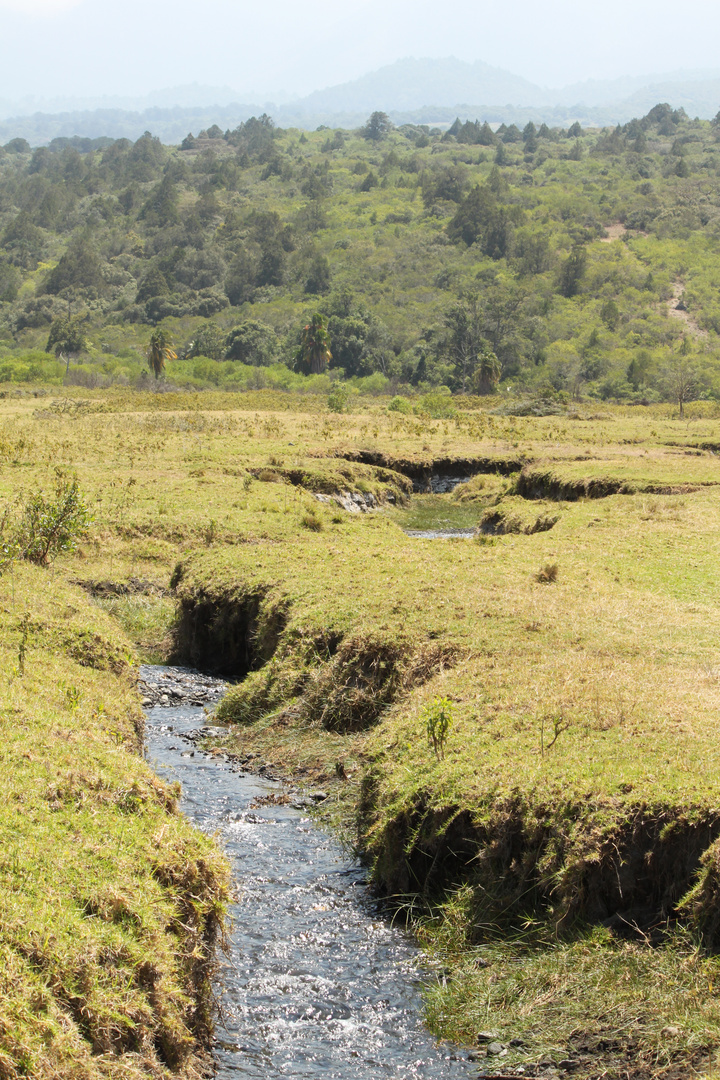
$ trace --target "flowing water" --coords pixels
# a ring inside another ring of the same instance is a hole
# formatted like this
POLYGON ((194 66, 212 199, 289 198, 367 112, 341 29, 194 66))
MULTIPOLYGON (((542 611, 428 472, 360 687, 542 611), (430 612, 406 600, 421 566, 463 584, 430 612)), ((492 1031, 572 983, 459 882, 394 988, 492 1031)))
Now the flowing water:
POLYGON ((476 529, 471 529, 404 529, 405 533, 411 537, 429 539, 455 539, 459 538, 472 539, 476 533, 476 529))
MULTIPOLYGON (((316 1080, 380 1080, 384 1078, 436 1080, 478 1075, 468 1060, 446 1045, 437 1045, 422 1025, 420 954, 408 936, 384 918, 369 892, 362 867, 345 853, 334 838, 314 824, 300 804, 277 805, 263 801, 282 792, 280 785, 240 771, 234 764, 196 749, 197 731, 209 723, 202 707, 183 704, 147 708, 147 757, 160 775, 183 784, 183 812, 205 831, 216 832, 232 863, 237 902, 233 905, 231 947, 219 993, 224 1018, 218 1025, 215 1053, 219 1078, 312 1078, 316 1080)), ((147 684, 172 685, 173 669, 144 669, 147 684)), ((187 671, 177 675, 187 683, 187 671)))

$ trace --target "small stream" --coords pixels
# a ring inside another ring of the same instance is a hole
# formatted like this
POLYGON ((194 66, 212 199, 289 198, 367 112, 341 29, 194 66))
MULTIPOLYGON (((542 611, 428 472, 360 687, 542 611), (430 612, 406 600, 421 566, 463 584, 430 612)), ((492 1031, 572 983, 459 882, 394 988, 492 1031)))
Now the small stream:
POLYGON ((455 539, 459 538, 472 539, 476 534, 476 529, 408 529, 403 530, 409 537, 428 539, 455 539))
MULTIPOLYGON (((195 748, 198 730, 212 723, 201 706, 184 703, 147 705, 147 758, 161 777, 182 782, 182 811, 205 831, 216 833, 232 862, 236 902, 232 908, 231 953, 226 962, 220 996, 224 1018, 218 1023, 215 1050, 218 1078, 308 1078, 328 1080, 378 1080, 382 1078, 442 1080, 478 1075, 466 1057, 446 1045, 437 1045, 422 1024, 422 975, 419 951, 410 938, 382 915, 369 890, 362 867, 346 854, 335 839, 312 822, 297 792, 285 806, 263 801, 288 789, 239 770, 239 766, 195 748)), ((154 687, 149 702, 176 685, 187 687, 193 678, 185 669, 143 668, 144 684, 154 687)), ((217 700, 217 691, 203 678, 207 700, 217 700)))

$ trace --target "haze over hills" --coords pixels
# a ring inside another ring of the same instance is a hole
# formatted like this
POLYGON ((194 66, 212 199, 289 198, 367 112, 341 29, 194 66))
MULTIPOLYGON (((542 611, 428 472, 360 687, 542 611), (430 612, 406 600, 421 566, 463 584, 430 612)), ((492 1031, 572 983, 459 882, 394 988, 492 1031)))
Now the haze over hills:
POLYGON ((666 101, 674 107, 683 107, 690 116, 713 117, 720 108, 720 70, 680 71, 662 74, 587 81, 553 89, 541 86, 511 72, 480 61, 470 63, 452 58, 404 58, 363 76, 295 99, 286 93, 274 95, 274 100, 247 100, 227 86, 182 85, 136 98, 108 97, 89 99, 70 98, 47 100, 0 101, 0 143, 19 136, 38 146, 58 136, 109 136, 135 138, 148 129, 167 142, 178 142, 189 132, 215 124, 230 129, 254 114, 269 112, 279 125, 311 129, 320 126, 358 127, 374 109, 387 112, 396 123, 410 122, 444 126, 456 118, 521 123, 531 120, 561 125, 577 120, 590 127, 621 123, 646 112, 656 103, 666 101))
POLYGON ((0 98, 0 119, 33 115, 40 113, 55 115, 62 113, 107 110, 119 110, 127 112, 142 112, 155 108, 192 108, 211 105, 226 106, 253 95, 239 95, 238 91, 228 86, 211 86, 194 83, 175 86, 138 96, 100 95, 94 97, 66 96, 51 97, 29 96, 17 99, 0 98))

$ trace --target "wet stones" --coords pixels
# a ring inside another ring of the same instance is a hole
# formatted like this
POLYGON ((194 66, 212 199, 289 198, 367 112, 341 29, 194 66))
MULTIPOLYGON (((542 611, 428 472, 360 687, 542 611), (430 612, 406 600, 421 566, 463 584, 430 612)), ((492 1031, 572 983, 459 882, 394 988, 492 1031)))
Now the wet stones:
POLYGON ((145 666, 141 668, 139 687, 143 696, 142 701, 143 707, 148 708, 157 706, 166 707, 182 705, 197 705, 214 704, 218 702, 225 688, 223 681, 200 673, 190 668, 175 668, 168 672, 160 668, 145 666))

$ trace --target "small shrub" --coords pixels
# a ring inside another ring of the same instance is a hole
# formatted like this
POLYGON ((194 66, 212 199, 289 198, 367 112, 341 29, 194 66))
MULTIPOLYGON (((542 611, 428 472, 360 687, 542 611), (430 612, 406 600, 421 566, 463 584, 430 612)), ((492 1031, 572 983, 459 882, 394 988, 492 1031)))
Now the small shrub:
POLYGON ((433 419, 441 419, 452 418, 458 413, 448 389, 445 393, 438 391, 426 394, 421 397, 419 404, 414 410, 420 414, 427 414, 433 419))
POLYGON ((451 701, 447 698, 441 698, 437 697, 423 707, 420 716, 425 725, 429 743, 430 743, 437 758, 443 758, 445 744, 448 732, 454 719, 454 711, 451 701))
POLYGON ((559 568, 557 563, 547 563, 539 569, 536 575, 536 580, 541 583, 551 583, 556 581, 558 577, 559 568))
POLYGON ((338 385, 331 392, 328 397, 327 403, 329 411, 337 413, 343 413, 347 411, 349 396, 349 392, 346 386, 338 385))
POLYGON ((412 407, 407 398, 397 395, 392 398, 387 407, 389 412, 397 412, 406 415, 412 413, 412 407))
POLYGON ((32 495, 21 509, 19 519, 13 523, 7 512, 2 523, 2 551, 8 557, 3 560, 8 562, 11 557, 19 557, 40 565, 46 565, 62 553, 74 550, 79 540, 85 533, 92 520, 89 510, 80 493, 77 478, 69 478, 59 470, 56 475, 55 493, 48 496, 41 492, 32 495))

